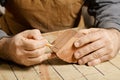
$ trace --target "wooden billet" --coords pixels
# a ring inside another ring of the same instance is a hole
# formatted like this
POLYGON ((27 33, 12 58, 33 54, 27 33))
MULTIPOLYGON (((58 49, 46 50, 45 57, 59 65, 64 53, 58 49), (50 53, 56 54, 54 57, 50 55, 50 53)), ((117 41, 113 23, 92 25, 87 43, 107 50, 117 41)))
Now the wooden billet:
POLYGON ((78 37, 74 37, 77 35, 77 31, 73 30, 68 30, 66 31, 62 34, 59 36, 58 37, 52 44, 53 46, 50 48, 54 51, 52 52, 55 52, 58 57, 63 60, 70 63, 76 63, 77 61, 74 57, 74 53, 76 49, 73 44, 74 42, 77 38, 78 37))

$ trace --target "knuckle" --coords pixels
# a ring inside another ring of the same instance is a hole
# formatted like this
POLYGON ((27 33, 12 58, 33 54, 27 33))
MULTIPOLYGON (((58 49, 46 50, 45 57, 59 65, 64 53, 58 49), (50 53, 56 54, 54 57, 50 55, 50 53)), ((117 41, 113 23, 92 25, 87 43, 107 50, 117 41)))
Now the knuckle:
POLYGON ((79 50, 79 53, 82 55, 87 55, 88 54, 92 51, 90 47, 86 46, 88 47, 83 47, 83 48, 79 50))
POLYGON ((112 53, 113 51, 112 47, 107 47, 106 50, 108 53, 112 53))
POLYGON ((41 32, 37 29, 34 29, 33 31, 35 35, 35 33, 39 33, 41 32))
POLYGON ((109 40, 105 39, 104 38, 103 43, 106 45, 110 45, 111 42, 109 40))
POLYGON ((86 46, 88 47, 85 47, 84 51, 87 52, 95 51, 94 50, 94 46, 90 45, 86 46))
POLYGON ((97 52, 93 53, 93 57, 97 59, 98 58, 100 57, 99 53, 95 53, 97 52))
POLYGON ((37 29, 34 29, 35 32, 41 32, 37 29))
POLYGON ((79 50, 76 52, 80 54, 80 57, 84 55, 84 52, 81 50, 79 50))
POLYGON ((115 57, 115 54, 109 54, 109 58, 111 59, 111 58, 115 57))
POLYGON ((83 57, 81 60, 84 64, 88 62, 89 58, 87 57, 83 57))
POLYGON ((102 44, 99 42, 95 42, 97 43, 93 43, 91 46, 94 48, 100 46, 102 44))
POLYGON ((82 50, 80 49, 81 50, 77 50, 77 53, 82 54, 82 50))
POLYGON ((96 50, 94 49, 98 47, 98 44, 94 43, 92 43, 88 45, 89 50, 96 50))

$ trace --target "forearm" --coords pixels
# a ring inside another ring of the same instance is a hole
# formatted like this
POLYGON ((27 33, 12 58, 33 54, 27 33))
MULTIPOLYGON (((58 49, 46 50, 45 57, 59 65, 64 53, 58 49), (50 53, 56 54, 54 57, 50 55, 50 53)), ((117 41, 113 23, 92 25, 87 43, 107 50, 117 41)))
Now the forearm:
POLYGON ((7 56, 5 55, 6 53, 4 52, 8 49, 5 48, 6 44, 7 38, 2 38, 0 41, 0 58, 5 59, 7 59, 7 56))
POLYGON ((101 28, 114 28, 120 30, 120 9, 119 11, 120 7, 120 1, 118 0, 96 0, 90 4, 89 7, 89 13, 95 17, 95 26, 101 28))
POLYGON ((4 31, 0 30, 0 58, 4 58, 3 57, 5 58, 5 55, 4 54, 7 49, 5 49, 5 47, 7 39, 6 37, 9 37, 4 31))

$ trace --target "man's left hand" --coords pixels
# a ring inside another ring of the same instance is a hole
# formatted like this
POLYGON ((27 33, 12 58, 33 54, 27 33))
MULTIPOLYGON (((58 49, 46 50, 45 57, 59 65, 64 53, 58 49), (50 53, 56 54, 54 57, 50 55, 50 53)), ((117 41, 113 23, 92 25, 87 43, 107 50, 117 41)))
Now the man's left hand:
POLYGON ((74 53, 75 58, 77 59, 79 64, 86 64, 86 62, 89 66, 93 66, 103 62, 111 59, 116 56, 116 55, 119 51, 120 47, 120 32, 118 30, 114 29, 108 29, 94 28, 90 28, 92 29, 87 29, 81 30, 80 29, 79 34, 86 34, 80 37, 79 35, 79 39, 74 42, 75 47, 79 49, 74 53))

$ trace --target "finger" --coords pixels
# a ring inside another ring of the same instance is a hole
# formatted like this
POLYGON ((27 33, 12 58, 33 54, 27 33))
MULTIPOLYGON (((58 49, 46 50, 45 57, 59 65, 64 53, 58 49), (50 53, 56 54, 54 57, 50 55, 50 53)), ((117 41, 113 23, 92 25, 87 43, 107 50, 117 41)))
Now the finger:
POLYGON ((101 63, 101 60, 100 59, 96 59, 90 62, 88 62, 88 66, 93 66, 97 65, 101 63))
POLYGON ((102 57, 89 62, 88 63, 89 66, 94 66, 106 61, 110 60, 112 58, 108 55, 106 55, 102 57))
POLYGON ((104 42, 100 40, 96 41, 92 43, 88 44, 87 45, 82 47, 76 51, 74 55, 76 59, 78 59, 88 54, 101 48, 105 46, 104 42))
POLYGON ((32 39, 39 40, 43 38, 41 35, 41 34, 40 30, 36 29, 32 29, 34 30, 30 30, 24 31, 23 35, 24 33, 25 37, 25 38, 32 39))
POLYGON ((79 30, 78 34, 79 32, 81 35, 81 33, 85 34, 89 34, 90 33, 99 31, 100 29, 95 28, 91 28, 89 29, 85 29, 79 30))
POLYGON ((53 57, 54 55, 50 53, 46 54, 45 54, 36 58, 31 58, 33 59, 29 58, 27 61, 27 65, 29 66, 30 65, 38 64, 48 59, 54 58, 53 57))
POLYGON ((41 34, 40 30, 36 29, 34 29, 32 33, 32 36, 30 36, 34 38, 32 39, 39 40, 43 39, 43 38, 41 34))
POLYGON ((90 33, 80 37, 79 39, 74 42, 74 46, 76 47, 80 47, 85 45, 91 42, 93 42, 101 38, 101 37, 99 33, 100 32, 93 32, 95 33, 90 33))
POLYGON ((37 40, 27 39, 23 38, 25 39, 22 39, 22 45, 23 43, 22 47, 26 50, 33 50, 44 47, 48 42, 44 39, 42 40, 37 40))
POLYGON ((44 47, 42 48, 30 51, 28 51, 24 50, 25 56, 29 57, 30 58, 35 58, 40 56, 44 54, 45 52, 46 47, 44 47))
POLYGON ((85 64, 91 61, 99 58, 103 56, 108 54, 109 52, 106 48, 102 48, 84 57, 78 61, 80 65, 81 64, 85 64))

